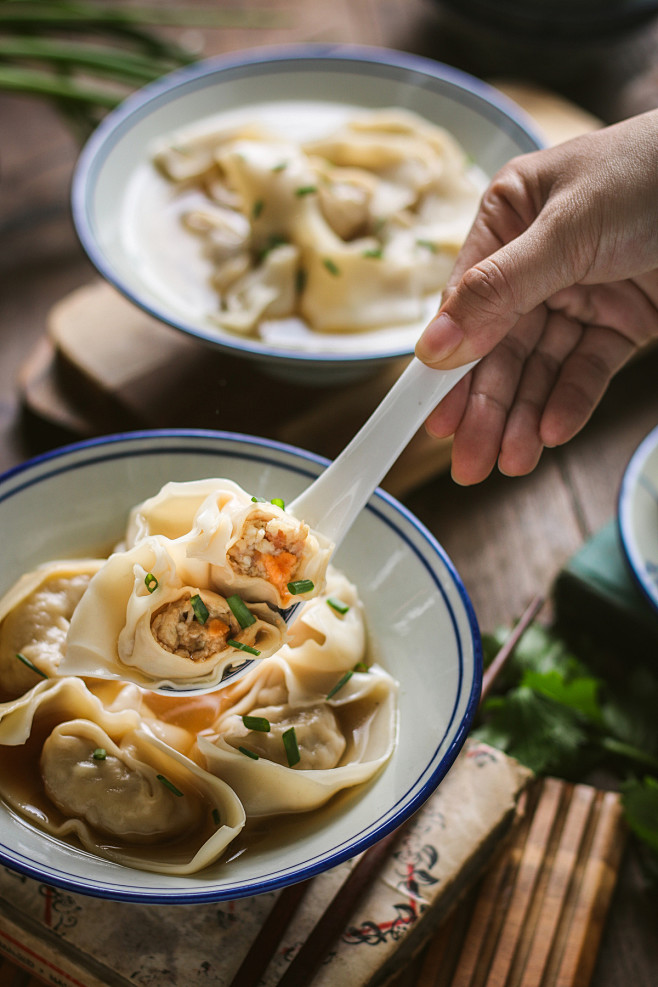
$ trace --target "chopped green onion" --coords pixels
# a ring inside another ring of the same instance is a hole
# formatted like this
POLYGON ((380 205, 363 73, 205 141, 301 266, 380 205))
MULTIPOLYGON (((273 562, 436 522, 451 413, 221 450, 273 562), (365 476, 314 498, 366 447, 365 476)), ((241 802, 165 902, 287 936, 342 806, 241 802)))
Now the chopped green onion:
POLYGON ((226 601, 239 624, 243 629, 254 623, 256 619, 245 604, 243 600, 237 595, 228 596, 226 601))
POLYGON ((283 499, 279 498, 272 498, 271 503, 275 506, 277 506, 283 510, 285 509, 285 503, 283 499))
POLYGON ((158 579, 152 573, 148 572, 144 579, 145 585, 149 593, 153 593, 158 587, 159 583, 158 579))
POLYGON ((242 717, 242 721, 245 728, 259 732, 269 732, 271 728, 269 720, 264 717, 244 715, 242 717))
POLYGON ((227 644, 232 647, 239 650, 250 654, 256 656, 260 656, 261 653, 262 652, 254 648, 241 642, 237 641, 234 639, 228 639, 227 644))
POLYGON ((354 672, 364 673, 368 673, 370 669, 366 663, 362 662, 358 662, 353 669, 354 672))
POLYGON ((272 250, 288 243, 288 241, 284 236, 278 235, 271 235, 268 239, 266 243, 260 251, 259 256, 259 260, 262 262, 272 250))
POLYGON ((338 691, 344 687, 354 674, 353 670, 349 670, 334 686, 327 695, 325 699, 331 699, 338 691))
POLYGON ((314 589, 314 584, 312 580, 308 579, 301 579, 303 580, 292 581, 287 584, 287 588, 291 595, 299 595, 307 593, 314 589))
POLYGON ((288 766, 292 767, 301 760, 295 729, 294 727, 291 727, 282 733, 282 738, 288 762, 288 766))
POLYGON ((317 186, 313 185, 309 185, 298 187, 295 191, 295 196, 301 197, 318 192, 317 191, 317 186))
POLYGON ((255 503, 268 503, 267 498, 256 496, 251 496, 251 501, 255 503))
POLYGON ((362 256, 365 258, 377 259, 381 259, 383 255, 383 250, 382 246, 377 248, 373 248, 362 251, 362 256))
POLYGON ((219 826, 221 821, 219 810, 215 807, 212 811, 212 817, 213 823, 217 826, 219 826))
POLYGON ((48 675, 31 662, 30 660, 20 653, 16 653, 16 658, 37 674, 47 679, 48 675))
POLYGON ((177 797, 183 797, 183 793, 165 776, 161 774, 157 774, 157 779, 177 797))
POLYGON ((92 754, 92 758, 99 761, 107 759, 107 752, 103 747, 99 747, 94 750, 92 754))
POLYGON ((195 594, 190 600, 194 613, 200 624, 205 624, 209 616, 209 611, 199 594, 195 594))
POLYGON ((303 268, 299 268, 296 274, 295 285, 296 290, 297 294, 302 294, 306 286, 307 278, 307 272, 303 268))
POLYGON ((254 201, 252 208, 252 218, 256 219, 260 216, 263 211, 265 203, 263 199, 258 199, 254 201))
POLYGON ((341 273, 339 268, 331 258, 323 258, 323 264, 325 267, 332 275, 337 276, 341 273))
POLYGON ((239 746, 238 749, 241 753, 254 760, 259 760, 259 755, 254 752, 243 746, 239 746))
POLYGON ((328 597, 326 601, 329 607, 341 614, 345 614, 350 610, 350 606, 338 598, 336 597, 328 597))
POLYGON ((272 172, 280 172, 284 170, 288 167, 288 161, 283 161, 271 168, 272 172))
POLYGON ((437 251, 437 246, 434 242, 424 239, 417 239, 416 244, 429 250, 434 253, 438 252, 437 251))

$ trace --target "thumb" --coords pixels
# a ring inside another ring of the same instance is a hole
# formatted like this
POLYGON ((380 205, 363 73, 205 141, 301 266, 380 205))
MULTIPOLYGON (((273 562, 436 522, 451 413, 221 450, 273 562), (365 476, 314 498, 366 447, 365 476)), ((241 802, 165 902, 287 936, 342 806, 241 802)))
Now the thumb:
POLYGON ((479 359, 492 350, 514 327, 522 316, 526 315, 558 291, 575 283, 576 277, 559 231, 538 220, 516 238, 493 253, 464 270, 464 262, 471 248, 467 239, 458 262, 463 272, 454 286, 447 289, 443 303, 437 315, 428 325, 417 342, 416 355, 423 363, 448 369, 479 359))

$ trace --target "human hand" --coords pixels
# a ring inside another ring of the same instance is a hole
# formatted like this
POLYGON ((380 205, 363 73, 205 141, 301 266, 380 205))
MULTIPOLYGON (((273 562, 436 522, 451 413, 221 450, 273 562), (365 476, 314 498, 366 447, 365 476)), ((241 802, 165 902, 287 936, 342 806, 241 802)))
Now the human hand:
POLYGON ((473 226, 458 257, 438 314, 419 339, 415 354, 428 365, 447 369, 481 358, 479 363, 434 410, 425 426, 436 438, 453 435, 452 468, 454 480, 467 485, 484 479, 496 464, 506 475, 523 475, 535 468, 544 447, 558 446, 573 437, 585 424, 616 371, 644 344, 658 335, 658 111, 652 111, 561 145, 518 157, 503 167, 486 191, 473 226))

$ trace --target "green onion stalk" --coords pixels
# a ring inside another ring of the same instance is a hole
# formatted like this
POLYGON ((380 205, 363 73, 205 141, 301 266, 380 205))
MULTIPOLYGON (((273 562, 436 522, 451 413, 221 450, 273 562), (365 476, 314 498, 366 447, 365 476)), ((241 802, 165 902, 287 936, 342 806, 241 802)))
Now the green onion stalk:
POLYGON ((218 5, 198 6, 154 4, 150 6, 128 6, 124 3, 93 0, 0 0, 0 91, 18 93, 48 100, 62 113, 81 140, 85 140, 107 112, 115 107, 132 91, 196 60, 197 54, 183 44, 164 36, 162 29, 178 27, 215 28, 283 27, 280 15, 261 10, 226 10, 218 5))

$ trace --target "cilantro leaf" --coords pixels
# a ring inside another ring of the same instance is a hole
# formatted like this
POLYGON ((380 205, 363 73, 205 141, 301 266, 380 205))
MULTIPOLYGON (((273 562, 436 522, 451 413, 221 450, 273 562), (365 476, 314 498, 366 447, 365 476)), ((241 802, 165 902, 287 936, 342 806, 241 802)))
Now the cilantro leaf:
POLYGON ((587 743, 587 735, 581 724, 577 713, 526 685, 510 690, 504 697, 493 697, 484 704, 485 723, 474 732, 477 738, 508 753, 537 773, 545 773, 557 770, 561 762, 570 760, 575 752, 587 743))
POLYGON ((642 779, 631 779, 622 786, 622 798, 627 820, 632 830, 655 851, 658 852, 658 779, 651 777, 646 777, 642 779))

